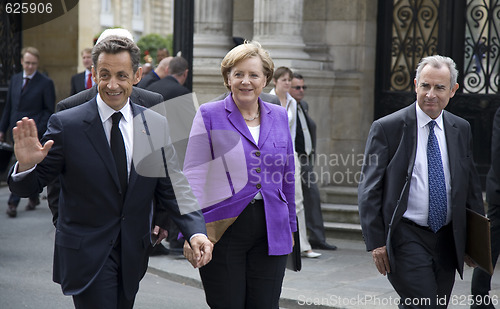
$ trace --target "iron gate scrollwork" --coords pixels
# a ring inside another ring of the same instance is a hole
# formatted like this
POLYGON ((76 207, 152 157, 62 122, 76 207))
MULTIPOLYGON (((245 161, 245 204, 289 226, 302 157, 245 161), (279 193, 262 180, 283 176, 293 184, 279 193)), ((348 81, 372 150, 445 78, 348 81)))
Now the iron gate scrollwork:
POLYGON ((466 19, 465 25, 466 29, 464 47, 464 93, 485 94, 497 94, 499 89, 500 45, 500 0, 467 0, 466 19))
POLYGON ((438 13, 439 5, 438 1, 428 0, 398 0, 394 2, 392 29, 391 68, 391 76, 390 91, 413 91, 414 70, 422 57, 435 54, 437 47, 438 21, 438 13))

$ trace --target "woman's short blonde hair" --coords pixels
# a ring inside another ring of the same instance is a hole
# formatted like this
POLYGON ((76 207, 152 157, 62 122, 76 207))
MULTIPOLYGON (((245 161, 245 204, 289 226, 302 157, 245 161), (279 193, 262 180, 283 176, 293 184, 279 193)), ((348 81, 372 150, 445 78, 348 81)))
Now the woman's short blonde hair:
POLYGON ((266 87, 272 79, 273 75, 274 68, 274 64, 270 56, 268 51, 267 51, 261 47, 260 43, 253 41, 245 41, 244 43, 235 47, 230 51, 225 56, 221 63, 221 71, 224 81, 224 85, 231 91, 230 87, 228 84, 228 80, 229 74, 232 68, 238 63, 243 60, 253 57, 258 57, 262 60, 263 66, 263 71, 266 78, 266 87))

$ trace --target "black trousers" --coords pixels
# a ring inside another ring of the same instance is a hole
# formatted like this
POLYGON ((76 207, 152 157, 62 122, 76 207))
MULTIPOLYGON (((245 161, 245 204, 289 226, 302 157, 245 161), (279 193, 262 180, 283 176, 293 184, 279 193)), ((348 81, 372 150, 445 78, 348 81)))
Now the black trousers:
POLYGON ((429 229, 412 224, 402 220, 393 234, 393 248, 395 263, 395 267, 388 276, 389 281, 401 298, 399 308, 446 308, 450 298, 455 279, 455 272, 457 264, 451 223, 443 227, 436 234, 429 229))
POLYGON ((313 157, 303 154, 299 154, 299 158, 301 171, 301 178, 304 202, 303 200, 306 223, 306 226, 308 231, 309 241, 312 244, 322 244, 326 242, 324 223, 321 207, 320 194, 317 184, 317 176, 314 171, 313 157))
POLYGON ((134 304, 135 298, 131 300, 127 299, 124 295, 121 274, 121 249, 120 245, 116 245, 113 249, 103 267, 98 275, 88 288, 78 295, 73 295, 73 301, 76 309, 132 309, 134 304))
MULTIPOLYGON (((470 308, 495 308, 491 303, 491 299, 488 298, 491 287, 491 275, 476 267, 474 270, 471 283, 471 292, 474 297, 473 298, 477 302, 470 308)), ((491 247, 492 259, 493 268, 496 264, 500 253, 500 205, 489 203, 488 208, 488 217, 490 220, 491 247)))
POLYGON ((199 269, 205 292, 207 303, 212 308, 245 309, 274 309, 279 307, 279 299, 286 266, 287 255, 279 256, 268 256, 268 245, 263 201, 259 200, 254 203, 249 204, 232 225, 228 228, 219 241, 215 245, 211 262, 199 269))

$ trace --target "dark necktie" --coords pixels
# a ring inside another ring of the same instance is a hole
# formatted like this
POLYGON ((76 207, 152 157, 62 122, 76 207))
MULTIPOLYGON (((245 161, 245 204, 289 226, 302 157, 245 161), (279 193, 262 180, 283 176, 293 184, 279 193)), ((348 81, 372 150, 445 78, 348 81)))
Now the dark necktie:
POLYGON ((446 223, 447 211, 447 199, 445 178, 438 141, 434 132, 434 127, 437 123, 433 120, 428 123, 429 127, 429 134, 427 148, 428 172, 429 202, 428 224, 432 231, 436 232, 446 223))
POLYGON ((115 162, 123 195, 124 197, 127 189, 128 176, 127 169, 127 163, 125 146, 123 138, 121 131, 119 127, 119 123, 122 116, 121 112, 117 112, 112 115, 112 125, 110 137, 110 143, 111 149, 115 162))
POLYGON ((30 80, 30 78, 26 77, 24 78, 25 82, 22 88, 22 92, 24 92, 26 89, 30 80))

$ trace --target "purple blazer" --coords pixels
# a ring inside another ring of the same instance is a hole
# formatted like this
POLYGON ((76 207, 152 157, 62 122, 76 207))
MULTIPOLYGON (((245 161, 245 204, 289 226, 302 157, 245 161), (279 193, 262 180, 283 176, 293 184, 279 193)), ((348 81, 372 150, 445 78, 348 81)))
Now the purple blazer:
POLYGON ((194 119, 188 144, 184 167, 184 172, 199 202, 206 220, 208 235, 211 240, 216 242, 228 226, 232 224, 259 191, 263 195, 269 250, 269 255, 286 255, 292 251, 292 232, 297 231, 294 194, 294 152, 285 108, 259 100, 261 120, 258 144, 256 144, 246 124, 230 94, 224 100, 202 104, 194 119))

